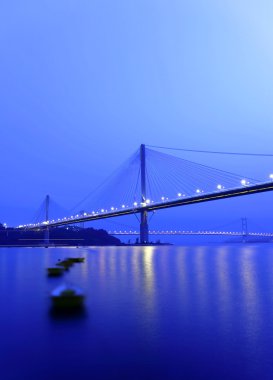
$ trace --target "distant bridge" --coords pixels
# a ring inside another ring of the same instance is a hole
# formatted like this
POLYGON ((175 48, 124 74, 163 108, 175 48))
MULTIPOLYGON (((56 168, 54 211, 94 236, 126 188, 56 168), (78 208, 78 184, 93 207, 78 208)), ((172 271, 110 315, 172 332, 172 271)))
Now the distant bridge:
MULTIPOLYGON (((243 236, 264 237, 273 237, 273 233, 247 232, 247 233, 240 231, 242 232, 228 231, 209 231, 205 230, 195 231, 187 231, 173 230, 169 231, 155 230, 150 230, 148 235, 203 235, 214 236, 212 235, 219 236, 243 236)), ((111 235, 128 235, 130 236, 139 235, 139 232, 135 230, 131 230, 129 231, 109 231, 107 232, 111 235)))

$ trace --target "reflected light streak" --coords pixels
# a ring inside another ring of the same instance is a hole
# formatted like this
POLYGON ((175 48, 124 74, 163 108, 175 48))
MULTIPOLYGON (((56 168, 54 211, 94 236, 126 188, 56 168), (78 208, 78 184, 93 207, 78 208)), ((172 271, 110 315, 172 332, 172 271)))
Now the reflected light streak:
POLYGON ((154 274, 153 263, 153 259, 155 248, 150 246, 146 246, 148 247, 142 247, 143 251, 142 260, 143 260, 144 278, 145 289, 150 299, 150 297, 154 292, 154 274))
POLYGON ((252 341, 250 347, 254 347, 255 343, 251 340, 257 340, 259 333, 259 328, 261 315, 260 314, 260 301, 258 297, 257 280, 255 260, 255 253, 254 249, 249 247, 244 247, 240 253, 239 271, 240 271, 241 282, 243 290, 242 293, 244 298, 242 300, 243 305, 242 310, 243 315, 244 313, 246 339, 252 341))
POLYGON ((232 306, 231 283, 232 280, 229 265, 229 259, 231 259, 229 248, 224 246, 217 249, 216 262, 216 276, 218 284, 217 283, 218 299, 218 309, 220 316, 219 320, 221 324, 223 324, 226 330, 231 328, 229 321, 231 317, 232 306))
POLYGON ((196 278, 197 294, 198 296, 200 309, 203 309, 204 312, 208 301, 208 280, 207 275, 208 270, 206 267, 206 247, 199 246, 201 247, 196 248, 195 260, 196 274, 195 272, 196 278))

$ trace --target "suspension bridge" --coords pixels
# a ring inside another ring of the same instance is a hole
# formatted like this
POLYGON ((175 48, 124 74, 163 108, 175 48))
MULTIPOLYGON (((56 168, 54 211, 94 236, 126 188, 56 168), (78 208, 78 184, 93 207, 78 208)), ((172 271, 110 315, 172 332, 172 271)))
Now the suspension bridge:
MULTIPOLYGON (((44 220, 29 224, 22 225, 18 228, 33 229, 45 229, 45 241, 48 241, 49 228, 128 215, 135 215, 139 221, 139 231, 131 231, 130 234, 139 234, 141 243, 149 243, 149 234, 157 234, 161 231, 149 231, 148 220, 149 213, 159 210, 240 196, 255 194, 273 190, 272 174, 269 181, 262 181, 205 165, 151 149, 142 144, 136 152, 102 184, 81 201, 77 206, 90 202, 84 209, 89 211, 79 213, 53 219, 49 219, 49 195, 45 202, 45 216, 44 220)), ((178 231, 164 233, 186 235, 192 234, 215 235, 221 234, 216 231, 178 231)), ((237 235, 239 233, 223 231, 223 235, 237 235)), ((123 234, 116 231, 109 231, 115 234, 123 234)))
MULTIPOLYGON (((241 218, 241 231, 228 230, 230 231, 220 229, 222 230, 179 230, 175 229, 167 230, 149 230, 149 236, 171 235, 176 236, 186 235, 197 236, 223 236, 248 237, 254 237, 271 238, 273 237, 273 233, 269 232, 250 232, 248 229, 248 221, 246 217, 241 218)), ((107 230, 108 234, 115 236, 139 236, 139 231, 132 229, 127 230, 107 230)))
MULTIPOLYGON (((246 235, 239 231, 214 231, 206 230, 190 231, 182 230, 184 231, 175 230, 167 231, 169 230, 164 231, 160 230, 149 230, 149 235, 153 235, 157 236, 162 235, 190 235, 195 236, 199 235, 204 236, 239 236, 262 237, 273 237, 273 233, 248 232, 246 235)), ((133 230, 131 231, 108 231, 109 235, 120 236, 118 235, 125 236, 132 236, 139 235, 139 231, 133 230)))

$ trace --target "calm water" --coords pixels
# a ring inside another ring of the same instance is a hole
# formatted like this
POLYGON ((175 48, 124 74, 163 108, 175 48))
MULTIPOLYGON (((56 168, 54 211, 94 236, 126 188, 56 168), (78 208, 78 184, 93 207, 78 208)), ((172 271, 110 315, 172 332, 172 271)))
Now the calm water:
POLYGON ((65 249, 0 249, 0 294, 1 298, 0 321, 0 380, 89 379, 218 379, 258 379, 265 380, 273 378, 273 246, 268 244, 261 245, 241 245, 182 247, 141 247, 65 249), (52 314, 49 293, 64 281, 82 286, 86 294, 86 308, 82 314, 66 317, 52 314), (45 268, 55 263, 57 259, 77 255, 86 257, 85 264, 76 264, 62 279, 46 277, 45 268))

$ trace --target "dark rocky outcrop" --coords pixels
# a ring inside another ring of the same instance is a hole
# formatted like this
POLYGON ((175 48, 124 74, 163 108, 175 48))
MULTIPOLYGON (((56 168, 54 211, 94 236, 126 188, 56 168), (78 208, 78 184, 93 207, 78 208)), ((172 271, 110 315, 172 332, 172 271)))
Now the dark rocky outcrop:
MULTIPOLYGON (((72 226, 73 227, 58 227, 50 229, 49 238, 50 245, 57 246, 98 246, 121 245, 120 240, 108 234, 105 230, 101 229, 97 230, 92 228, 80 228, 72 226)), ((44 246, 44 230, 30 230, 14 228, 5 228, 0 224, 0 246, 44 246)))

